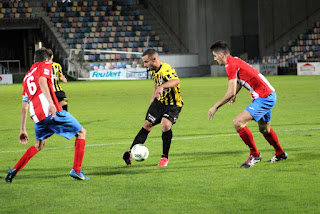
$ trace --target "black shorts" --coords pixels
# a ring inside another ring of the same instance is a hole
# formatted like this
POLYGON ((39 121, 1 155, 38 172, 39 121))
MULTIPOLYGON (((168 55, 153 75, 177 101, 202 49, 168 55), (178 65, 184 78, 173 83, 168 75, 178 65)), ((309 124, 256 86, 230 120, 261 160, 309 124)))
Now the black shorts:
POLYGON ((68 100, 64 91, 57 91, 55 92, 56 96, 57 97, 59 102, 63 101, 67 101, 68 100))
POLYGON ((153 127, 154 126, 160 123, 163 117, 167 119, 173 123, 171 124, 175 124, 177 119, 178 119, 180 111, 181 111, 182 107, 180 107, 169 105, 165 105, 156 99, 151 103, 151 104, 147 112, 145 120, 147 120, 152 123, 153 127))

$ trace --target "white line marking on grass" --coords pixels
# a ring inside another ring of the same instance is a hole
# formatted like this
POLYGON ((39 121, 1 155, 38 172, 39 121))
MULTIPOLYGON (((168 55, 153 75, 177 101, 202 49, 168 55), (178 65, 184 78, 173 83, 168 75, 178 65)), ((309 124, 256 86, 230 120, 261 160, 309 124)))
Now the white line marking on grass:
MULTIPOLYGON (((210 138, 223 137, 236 136, 239 134, 237 133, 233 133, 231 134, 220 134, 203 136, 189 137, 181 138, 177 138, 171 139, 175 141, 178 140, 188 140, 201 139, 210 138)), ((85 146, 87 147, 91 147, 106 146, 119 145, 130 144, 133 142, 119 142, 117 143, 112 143, 94 144, 89 144, 85 146)), ((277 130, 276 132, 288 132, 303 131, 307 131, 320 130, 320 126, 319 128, 300 129, 281 130, 277 130)), ((45 150, 52 150, 63 149, 74 148, 74 146, 67 146, 63 147, 59 147, 45 148, 45 150)), ((0 151, 0 155, 2 153, 4 153, 23 152, 27 150, 16 150, 14 151, 0 151)), ((148 142, 159 142, 163 140, 148 140, 150 141, 145 141, 148 142)), ((253 132, 253 134, 260 134, 260 132, 253 132)))

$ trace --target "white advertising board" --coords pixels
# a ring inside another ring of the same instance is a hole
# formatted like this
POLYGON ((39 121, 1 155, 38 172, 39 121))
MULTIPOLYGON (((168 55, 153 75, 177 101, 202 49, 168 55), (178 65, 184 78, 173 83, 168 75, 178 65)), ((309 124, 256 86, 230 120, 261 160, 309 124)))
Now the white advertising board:
POLYGON ((0 84, 13 84, 13 79, 12 74, 0 74, 0 84))
POLYGON ((143 79, 147 79, 147 74, 148 76, 147 70, 146 68, 143 68, 139 69, 130 69, 106 70, 96 70, 90 71, 90 79, 93 80, 116 80, 143 79))
POLYGON ((300 75, 320 75, 320 63, 316 62, 307 62, 303 63, 298 63, 297 66, 297 74, 300 75))

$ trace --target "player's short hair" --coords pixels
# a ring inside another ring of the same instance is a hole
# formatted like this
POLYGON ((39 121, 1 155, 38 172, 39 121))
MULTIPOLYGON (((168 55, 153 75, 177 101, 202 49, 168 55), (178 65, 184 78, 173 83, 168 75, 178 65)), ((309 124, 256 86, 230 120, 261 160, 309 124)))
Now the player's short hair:
POLYGON ((230 54, 230 49, 228 45, 225 41, 219 40, 215 42, 210 48, 211 52, 221 52, 225 54, 230 54))
POLYGON ((150 58, 156 55, 157 57, 158 54, 156 50, 149 48, 151 49, 148 49, 145 51, 144 52, 142 56, 142 57, 147 55, 149 58, 150 58))
POLYGON ((35 63, 40 62, 42 62, 46 60, 46 59, 50 59, 53 54, 52 50, 48 48, 43 47, 39 49, 40 50, 35 51, 34 60, 35 63))
POLYGON ((50 48, 46 48, 47 52, 50 57, 53 56, 53 52, 50 48))

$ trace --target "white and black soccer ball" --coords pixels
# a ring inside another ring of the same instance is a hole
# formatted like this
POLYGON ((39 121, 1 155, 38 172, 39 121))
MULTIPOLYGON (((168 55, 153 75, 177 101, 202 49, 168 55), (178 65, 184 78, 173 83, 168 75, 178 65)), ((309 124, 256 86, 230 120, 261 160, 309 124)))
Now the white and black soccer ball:
POLYGON ((136 144, 131 150, 131 154, 133 159, 137 161, 143 161, 147 159, 149 155, 149 151, 147 147, 142 144, 136 144))

